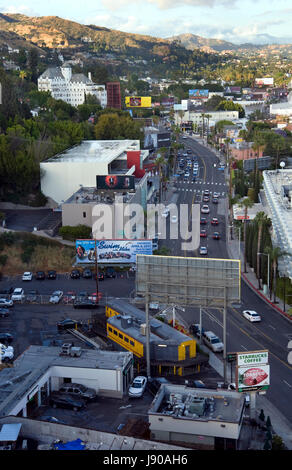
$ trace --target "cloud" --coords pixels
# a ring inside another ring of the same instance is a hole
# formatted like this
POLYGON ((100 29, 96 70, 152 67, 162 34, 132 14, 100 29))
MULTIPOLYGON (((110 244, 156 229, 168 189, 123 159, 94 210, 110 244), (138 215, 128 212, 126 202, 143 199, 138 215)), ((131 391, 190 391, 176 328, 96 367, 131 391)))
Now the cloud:
POLYGON ((114 11, 118 9, 121 9, 132 4, 136 5, 139 3, 145 5, 145 3, 158 7, 161 10, 163 10, 175 8, 187 6, 190 7, 205 7, 210 8, 218 6, 231 6, 238 2, 238 0, 176 0, 102 0, 102 4, 103 4, 105 8, 114 11))
POLYGON ((4 14, 23 14, 29 16, 40 16, 39 13, 38 13, 29 6, 24 4, 23 4, 15 6, 16 5, 9 5, 4 7, 0 6, 0 12, 4 14))

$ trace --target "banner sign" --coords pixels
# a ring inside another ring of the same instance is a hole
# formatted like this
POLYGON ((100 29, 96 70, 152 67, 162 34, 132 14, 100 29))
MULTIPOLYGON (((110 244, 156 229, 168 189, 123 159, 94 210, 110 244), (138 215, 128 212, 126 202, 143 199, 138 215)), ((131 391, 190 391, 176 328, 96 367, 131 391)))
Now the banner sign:
POLYGON ((152 255, 152 240, 80 240, 76 240, 76 262, 80 264, 90 264, 95 263, 95 244, 96 242, 97 258, 98 263, 106 264, 118 263, 116 264, 129 263, 136 263, 136 254, 152 255))
POLYGON ((246 389, 251 390, 256 390, 263 387, 266 389, 270 384, 270 366, 266 364, 265 365, 246 367, 237 367, 237 385, 238 391, 245 391, 246 389))
POLYGON ((141 108, 145 107, 148 108, 152 106, 151 103, 151 97, 133 96, 126 96, 125 99, 125 103, 126 107, 137 107, 141 108))
POLYGON ((194 90, 189 90, 189 97, 192 98, 208 98, 209 92, 209 90, 205 89, 192 89, 194 90))
POLYGON ((264 350, 262 351, 258 351, 243 353, 237 353, 237 365, 240 366, 246 366, 257 365, 268 364, 268 350, 264 350))
POLYGON ((96 185, 97 189, 122 190, 133 190, 135 189, 135 185, 134 176, 132 175, 115 175, 111 174, 109 175, 97 175, 96 178, 96 185))

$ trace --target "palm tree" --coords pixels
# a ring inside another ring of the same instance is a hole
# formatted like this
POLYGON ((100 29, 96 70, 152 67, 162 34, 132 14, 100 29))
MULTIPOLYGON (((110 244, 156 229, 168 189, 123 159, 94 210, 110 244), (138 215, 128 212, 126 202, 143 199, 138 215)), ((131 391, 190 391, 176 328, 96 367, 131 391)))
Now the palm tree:
POLYGON ((274 246, 276 247, 271 247, 266 249, 265 252, 270 255, 271 263, 272 263, 273 277, 273 289, 274 303, 276 300, 276 293, 277 273, 278 261, 281 257, 286 256, 291 256, 290 253, 280 250, 282 249, 278 246, 274 246))
POLYGON ((260 270, 260 255, 262 238, 262 234, 264 225, 267 225, 271 223, 271 221, 263 211, 261 211, 256 215, 255 220, 257 222, 258 226, 258 230, 257 251, 257 274, 259 289, 261 289, 261 284, 260 277, 261 279, 260 270))
POLYGON ((161 191, 162 185, 163 171, 162 170, 164 166, 167 163, 163 155, 157 157, 154 163, 155 167, 158 168, 159 178, 159 199, 161 203, 161 191))
POLYGON ((239 204, 239 208, 240 207, 244 208, 244 273, 248 272, 247 271, 246 267, 247 263, 246 250, 246 225, 248 217, 248 209, 252 207, 253 206, 253 202, 251 201, 249 197, 245 197, 239 204))

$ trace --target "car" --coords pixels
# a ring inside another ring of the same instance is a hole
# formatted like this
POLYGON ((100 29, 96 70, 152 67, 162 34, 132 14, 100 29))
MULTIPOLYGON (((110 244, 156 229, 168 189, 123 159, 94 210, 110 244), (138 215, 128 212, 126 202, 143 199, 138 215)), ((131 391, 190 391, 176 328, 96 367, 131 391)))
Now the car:
POLYGON ((37 419, 39 420, 53 423, 62 424, 67 424, 64 421, 60 420, 53 416, 42 416, 37 419))
POLYGON ((83 278, 90 279, 92 278, 92 271, 88 268, 86 269, 84 269, 82 276, 83 274, 83 278))
POLYGON ((82 327, 82 323, 79 321, 73 319, 67 318, 57 323, 57 327, 59 331, 67 329, 73 329, 82 327))
POLYGON ((184 179, 186 179, 190 177, 190 173, 189 172, 185 172, 184 177, 184 179))
POLYGON ((220 239, 220 233, 219 232, 215 232, 214 231, 213 236, 212 238, 218 240, 220 239))
POLYGON ((103 272, 100 272, 99 270, 98 275, 98 279, 99 281, 103 281, 105 277, 103 272))
POLYGON ((206 389, 207 388, 203 381, 201 380, 187 380, 186 386, 187 385, 188 387, 197 388, 202 388, 206 389))
POLYGON ((15 288, 11 296, 11 300, 14 301, 21 301, 23 300, 25 296, 24 291, 22 288, 15 288))
POLYGON ((219 223, 218 218, 214 217, 213 217, 211 221, 211 225, 218 225, 219 223))
POLYGON ((0 298, 0 307, 12 307, 14 305, 13 300, 10 299, 0 298))
POLYGON ((251 322, 257 322, 261 321, 261 317, 256 311, 250 310, 244 310, 243 312, 243 316, 248 320, 251 322))
POLYGON ((22 281, 31 281, 33 279, 33 275, 32 272, 24 272, 22 276, 22 281))
POLYGON ((38 271, 35 276, 35 279, 38 280, 45 280, 46 276, 44 271, 38 271))
POLYGON ((224 345, 216 335, 211 331, 205 331, 202 335, 203 340, 206 345, 214 352, 216 353, 218 352, 222 352, 224 349, 224 345))
POLYGON ((4 362, 7 363, 12 361, 14 357, 14 348, 11 346, 7 346, 3 344, 0 344, 0 352, 1 358, 0 362, 4 362))
POLYGON ((76 397, 81 398, 85 400, 91 401, 96 399, 97 395, 96 391, 92 388, 89 388, 81 384, 75 383, 63 383, 59 390, 59 392, 63 393, 64 394, 69 394, 76 397))
POLYGON ((152 395, 156 395, 161 385, 166 384, 171 384, 166 378, 162 377, 156 377, 154 378, 149 378, 147 381, 147 389, 152 395))
POLYGON ((201 209, 201 213, 209 214, 208 213, 210 212, 209 207, 208 205, 203 205, 201 209))
POLYGON ((218 198, 213 197, 212 199, 212 203, 217 204, 218 204, 219 200, 218 202, 218 198))
MULTIPOLYGON (((189 332, 192 334, 198 336, 196 337, 200 337, 200 324, 191 324, 189 328, 189 332)), ((201 328, 201 334, 203 334, 205 330, 203 329, 205 328, 201 328)))
POLYGON ((5 297, 12 294, 14 289, 13 287, 8 287, 10 288, 7 288, 0 290, 0 297, 3 298, 5 298, 2 296, 6 296, 5 297))
POLYGON ((88 299, 94 301, 95 303, 97 298, 99 301, 102 297, 102 292, 99 291, 97 295, 96 292, 93 293, 88 296, 88 299))
POLYGON ((8 308, 4 307, 0 307, 0 317, 7 317, 9 315, 10 311, 8 308))
POLYGON ((74 309, 90 309, 97 308, 98 306, 98 302, 97 302, 91 298, 81 298, 74 300, 74 301, 73 305, 74 309))
POLYGON ((88 292, 86 291, 80 291, 78 294, 77 298, 80 299, 84 299, 88 298, 88 292))
POLYGON ((50 270, 49 272, 48 270, 47 278, 53 280, 51 279, 56 279, 56 271, 54 270, 50 270))
POLYGON ((57 408, 57 407, 73 409, 75 411, 77 411, 85 407, 86 403, 86 401, 82 399, 77 399, 74 397, 70 395, 65 394, 61 394, 57 392, 53 392, 50 397, 49 399, 49 403, 53 408, 57 408))
POLYGON ((0 333, 0 343, 5 344, 10 344, 12 343, 14 338, 13 337, 10 333, 7 333, 4 332, 0 333))
POLYGON ((196 175, 193 175, 192 181, 195 182, 196 180, 196 175))
POLYGON ((70 275, 71 279, 80 279, 80 271, 77 269, 73 269, 75 270, 72 270, 70 275))
POLYGON ((33 290, 29 291, 26 295, 26 300, 29 302, 36 302, 38 294, 38 291, 36 290, 33 290))
POLYGON ((209 196, 210 195, 210 191, 208 190, 204 190, 204 193, 203 194, 207 196, 208 195, 209 196))
POLYGON ((207 223, 207 219, 203 217, 201 217, 200 220, 200 225, 206 225, 207 223))
POLYGON ((216 192, 213 192, 213 198, 219 198, 220 194, 216 192))
POLYGON ((176 215, 172 215, 170 220, 172 224, 173 223, 177 223, 178 221, 178 217, 176 215))
POLYGON ((207 237, 207 231, 203 229, 200 231, 200 237, 207 237))
POLYGON ((61 299, 63 296, 63 291, 57 290, 58 291, 54 291, 50 297, 49 302, 55 304, 59 303, 61 299))
POLYGON ((203 196, 203 202, 209 202, 210 201, 210 197, 208 196, 203 196))
POLYGON ((165 208, 161 214, 161 215, 163 218, 167 218, 169 216, 169 212, 170 212, 168 208, 165 208))
POLYGON ((207 247, 203 246, 201 246, 199 251, 200 255, 207 255, 208 251, 207 252, 207 247))
POLYGON ((142 396, 145 390, 147 383, 147 378, 144 376, 137 376, 133 381, 130 386, 128 392, 129 397, 137 398, 142 396))
POLYGON ((69 291, 65 293, 63 297, 63 301, 66 303, 67 303, 74 300, 76 297, 76 292, 74 291, 69 291))
POLYGON ((116 277, 116 273, 114 269, 115 268, 109 267, 107 267, 105 273, 106 278, 114 278, 116 277))

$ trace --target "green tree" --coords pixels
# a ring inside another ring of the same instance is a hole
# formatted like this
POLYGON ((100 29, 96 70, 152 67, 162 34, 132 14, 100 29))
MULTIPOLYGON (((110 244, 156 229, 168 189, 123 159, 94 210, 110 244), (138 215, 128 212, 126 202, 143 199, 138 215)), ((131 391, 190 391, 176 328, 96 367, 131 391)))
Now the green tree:
POLYGON ((247 271, 246 267, 247 269, 246 248, 246 231, 248 216, 248 209, 252 207, 253 206, 253 202, 247 197, 246 196, 239 204, 239 206, 244 208, 244 242, 245 240, 244 247, 244 273, 248 272, 247 271))
POLYGON ((262 213, 262 211, 257 214, 255 218, 255 222, 258 226, 258 230, 257 249, 257 272, 258 284, 258 288, 261 289, 261 285, 260 278, 261 280, 260 269, 260 256, 261 251, 262 237, 263 229, 264 225, 268 226, 269 225, 270 227, 271 221, 263 211, 262 213))

